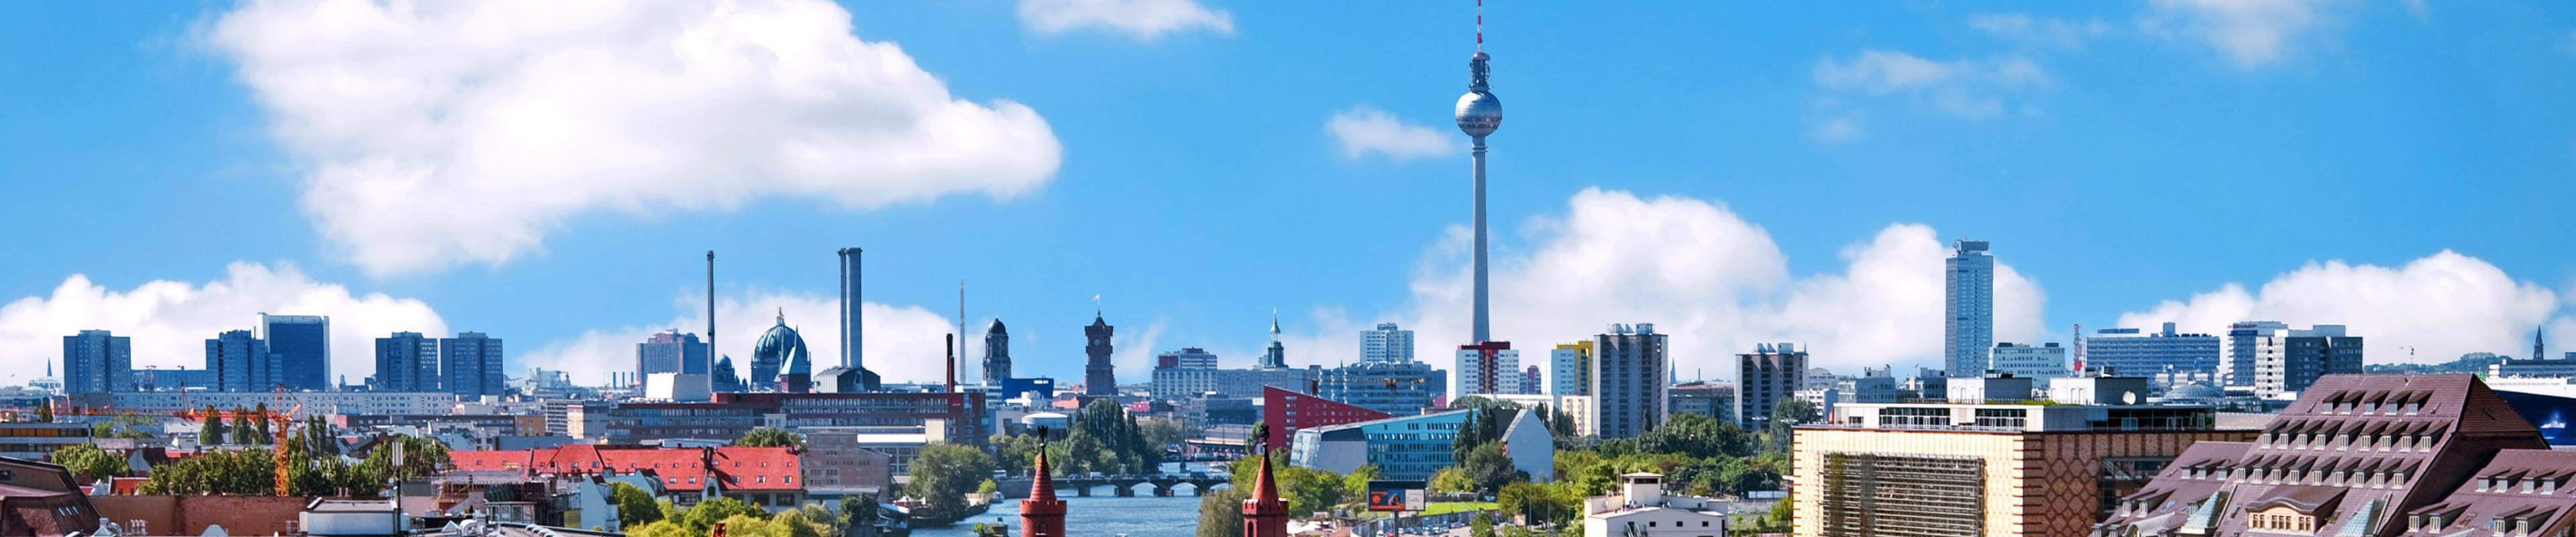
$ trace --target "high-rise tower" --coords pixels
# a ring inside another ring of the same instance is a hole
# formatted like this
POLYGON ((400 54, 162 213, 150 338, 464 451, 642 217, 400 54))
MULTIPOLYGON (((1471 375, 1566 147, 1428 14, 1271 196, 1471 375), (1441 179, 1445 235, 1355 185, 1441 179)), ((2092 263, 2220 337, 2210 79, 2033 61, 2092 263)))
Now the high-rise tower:
POLYGON ((1485 138, 1496 131, 1502 119, 1500 99, 1488 90, 1489 57, 1481 48, 1481 1, 1479 5, 1477 40, 1478 49, 1469 62, 1471 81, 1467 93, 1458 99, 1455 111, 1456 123, 1463 132, 1471 137, 1471 150, 1473 185, 1473 284, 1472 341, 1480 343, 1492 340, 1489 332, 1485 190, 1485 138))
POLYGON ((1944 368, 1947 374, 1956 377, 1974 377, 1983 375, 1989 367, 1990 350, 1993 345, 1993 310, 1994 258, 1987 253, 1989 246, 1988 241, 1972 240, 1954 240, 1954 255, 1946 259, 1945 350, 1944 368))

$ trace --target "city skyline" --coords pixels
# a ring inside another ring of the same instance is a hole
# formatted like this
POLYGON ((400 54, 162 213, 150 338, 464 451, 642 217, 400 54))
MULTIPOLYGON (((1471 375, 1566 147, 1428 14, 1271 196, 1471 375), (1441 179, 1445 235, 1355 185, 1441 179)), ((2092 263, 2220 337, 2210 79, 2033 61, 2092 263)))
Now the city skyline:
MULTIPOLYGON (((1081 329, 1095 310, 1117 327, 1119 379, 1138 383, 1156 354, 1194 345, 1239 368, 1263 355, 1268 310, 1281 310, 1290 365, 1359 362, 1360 332, 1382 321, 1420 332, 1414 354, 1442 361, 1467 335, 1465 139, 1442 123, 1471 43, 1458 6, 1387 6, 1386 20, 1351 20, 1272 5, 1213 5, 1162 26, 1107 19, 1058 27, 990 6, 862 6, 777 2, 836 25, 796 30, 882 45, 927 82, 903 89, 985 115, 992 130, 1044 139, 1000 169, 933 170, 900 177, 809 176, 788 167, 719 154, 717 169, 751 170, 759 186, 676 173, 638 181, 716 201, 637 198, 587 187, 559 189, 569 206, 496 206, 517 229, 455 228, 409 215, 384 219, 445 233, 429 237, 353 223, 344 209, 372 209, 327 186, 339 143, 443 165, 493 164, 380 148, 380 140, 327 127, 355 112, 296 100, 262 81, 310 69, 240 36, 261 29, 292 36, 314 22, 288 9, 122 6, 100 12, 30 4, 12 24, 105 29, 85 36, 27 27, 0 42, 64 57, 0 59, 0 71, 58 73, 59 80, 10 79, 40 97, 0 106, 0 181, 30 189, 0 201, 0 212, 84 226, 22 245, 41 254, 0 270, 0 362, 23 383, 84 328, 132 338, 133 368, 201 365, 204 340, 257 326, 257 313, 330 316, 330 383, 371 373, 373 340, 402 330, 439 338, 480 330, 514 339, 506 372, 566 368, 599 383, 652 332, 706 330, 697 252, 725 252, 716 288, 721 354, 747 364, 754 339, 780 311, 821 357, 839 357, 836 249, 869 249, 863 349, 889 381, 935 381, 940 337, 957 329, 947 286, 962 278, 975 290, 967 324, 1019 323, 1017 374, 1081 379, 1081 329), (1367 38, 1343 44, 1296 29, 1321 18, 1367 38), (1131 74, 1123 77, 1065 76, 1068 64, 1131 74), (76 96, 69 88, 112 83, 119 89, 76 96)), ((1497 85, 1514 92, 1514 127, 1493 140, 1494 338, 1541 350, 1586 338, 1610 322, 1652 322, 1671 337, 1676 370, 1721 379, 1756 342, 1797 341, 1825 368, 1938 363, 1941 351, 1939 263, 1948 240, 1973 238, 1997 244, 1995 342, 2066 342, 2068 324, 2223 334, 2238 320, 2341 325, 2371 338, 2370 361, 2442 361, 2465 352, 2517 353, 2537 329, 2575 341, 2576 258, 2563 201, 2576 194, 2576 111, 2543 97, 2576 90, 2576 30, 2559 6, 2304 6, 2304 19, 2242 21, 2171 6, 1871 8, 1834 22, 1796 21, 1787 13, 1714 14, 1679 6, 1500 6, 1488 10, 1497 85), (2489 96, 2449 104, 2447 116, 2340 117, 2436 90, 2489 96), (1601 33, 1645 16, 1680 18, 1712 35, 1601 33), (2270 42, 2220 39, 2230 31, 2272 31, 2270 42), (2166 76, 2142 83, 2121 73, 2136 64, 2166 76), (2458 46, 2473 46, 2485 59, 2449 63, 2458 46), (2268 128, 2212 130, 2241 119, 2268 128), (2470 31, 2506 36, 2462 45, 2470 31)), ((976 378, 982 338, 962 337, 960 377, 976 378)), ((450 192, 414 192, 426 210, 451 207, 450 192)), ((521 181, 583 183, 581 176, 517 176, 521 181)), ((733 103, 775 118, 785 104, 733 103)))

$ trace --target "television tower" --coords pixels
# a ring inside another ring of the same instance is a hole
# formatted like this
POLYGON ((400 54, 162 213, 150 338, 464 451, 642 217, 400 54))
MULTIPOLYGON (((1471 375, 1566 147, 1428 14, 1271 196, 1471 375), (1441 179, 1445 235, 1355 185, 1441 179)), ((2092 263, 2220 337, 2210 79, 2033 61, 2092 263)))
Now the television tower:
POLYGON ((1476 31, 1477 50, 1469 62, 1471 81, 1466 94, 1457 101, 1455 112, 1456 123, 1463 132, 1471 137, 1473 188, 1473 286, 1472 341, 1479 343, 1490 341, 1489 324, 1485 190, 1485 138, 1497 130, 1502 118, 1500 99, 1488 90, 1489 56, 1482 50, 1481 15, 1481 0, 1479 0, 1476 31))

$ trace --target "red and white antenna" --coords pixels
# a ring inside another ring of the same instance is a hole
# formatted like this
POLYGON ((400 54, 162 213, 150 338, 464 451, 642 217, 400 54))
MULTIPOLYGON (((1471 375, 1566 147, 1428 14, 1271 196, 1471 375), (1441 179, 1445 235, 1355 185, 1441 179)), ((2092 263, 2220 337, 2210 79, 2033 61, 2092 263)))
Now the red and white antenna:
POLYGON ((1482 45, 1482 6, 1483 0, 1477 0, 1476 31, 1476 38, 1477 50, 1481 53, 1482 45))

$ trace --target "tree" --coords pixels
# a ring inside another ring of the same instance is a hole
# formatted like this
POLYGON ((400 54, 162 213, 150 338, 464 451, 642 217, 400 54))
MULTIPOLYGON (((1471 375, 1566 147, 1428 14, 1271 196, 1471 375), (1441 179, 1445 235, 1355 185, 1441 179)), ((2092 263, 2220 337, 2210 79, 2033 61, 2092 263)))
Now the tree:
POLYGON ((1513 403, 1480 396, 1469 395, 1457 398, 1450 403, 1449 408, 1453 410, 1465 409, 1474 410, 1499 409, 1519 409, 1519 405, 1513 403))
POLYGON ((41 402, 37 412, 37 421, 43 423, 52 423, 55 417, 50 398, 41 402))
POLYGON ((1785 452, 1790 450, 1794 434, 1794 426, 1798 424, 1810 423, 1822 418, 1821 413, 1814 404, 1801 399, 1787 398, 1779 401, 1774 407, 1772 417, 1767 427, 1774 450, 1785 452))
POLYGON ((1474 537, 1494 537, 1494 521, 1490 511, 1478 511, 1471 518, 1469 536, 1474 537))
POLYGON ((55 449, 49 459, 56 464, 66 467, 75 477, 85 481, 95 481, 129 475, 130 471, 126 459, 104 450, 93 444, 76 444, 55 449))
POLYGON ((231 443, 235 445, 246 446, 256 446, 262 443, 246 411, 237 407, 233 421, 229 428, 232 436, 231 443))
POLYGON ((611 498, 618 508, 620 527, 632 529, 662 520, 664 516, 654 498, 648 491, 624 482, 618 482, 611 485, 611 498))
POLYGON ((1346 499, 1366 499, 1369 482, 1382 478, 1382 471, 1375 465, 1364 464, 1343 477, 1343 494, 1346 499))
POLYGON ((159 495, 235 494, 240 495, 269 495, 274 493, 274 462, 268 450, 233 450, 209 452, 155 467, 149 478, 141 487, 143 493, 159 495))
POLYGON ((1696 414, 1678 413, 1672 415, 1667 422, 1637 437, 1633 445, 1638 452, 1703 456, 1720 454, 1737 457, 1752 455, 1757 442, 1751 434, 1736 425, 1696 414))
POLYGON ((803 439, 801 435, 783 430, 765 427, 750 430, 732 444, 736 446, 753 447, 787 447, 792 449, 801 450, 803 439))
POLYGON ((1157 417, 1141 419, 1137 421, 1142 434, 1148 445, 1156 449, 1177 445, 1187 441, 1190 437, 1196 434, 1183 420, 1157 417))
POLYGON ((1196 537, 1242 537, 1242 502, 1249 498, 1249 494, 1242 487, 1229 487, 1213 491, 1203 496, 1197 519, 1196 537))
POLYGON ((253 421, 257 436, 262 444, 272 442, 274 438, 269 417, 272 415, 265 402, 256 403, 253 412, 253 421))
POLYGON ((226 437, 226 429, 223 421, 214 406, 208 404, 203 411, 203 422, 198 438, 200 444, 211 446, 218 446, 224 444, 226 437))
POLYGON ((1429 480, 1428 486, 1435 492, 1456 493, 1469 493, 1474 491, 1476 485, 1463 469, 1455 466, 1443 468, 1434 473, 1429 480))
POLYGON ((1072 430, 1063 443, 1067 454, 1065 464, 1071 472, 1100 472, 1108 474, 1132 474, 1153 472, 1160 464, 1163 450, 1149 444, 1133 416, 1114 400, 1103 398, 1087 403, 1077 414, 1072 430))
POLYGON ((1504 452, 1504 444, 1497 442, 1488 442, 1470 450, 1467 456, 1457 461, 1457 466, 1450 467, 1459 470, 1468 486, 1463 492, 1488 494, 1513 481, 1527 481, 1529 476, 1515 469, 1510 459, 1504 452))
POLYGON ((874 525, 879 521, 878 497, 873 493, 864 493, 856 497, 844 497, 839 507, 839 516, 844 527, 858 527, 874 525))
POLYGON ((934 442, 923 447, 910 466, 911 483, 904 488, 908 494, 920 500, 924 506, 916 510, 916 516, 929 521, 929 525, 949 524, 967 517, 965 495, 974 492, 980 483, 988 479, 993 469, 991 460, 981 450, 970 446, 934 442))
POLYGON ((973 534, 977 537, 1009 537, 1008 527, 1002 525, 976 523, 972 528, 973 534))
POLYGON ((377 475, 398 480, 406 480, 439 474, 451 461, 446 446, 434 439, 401 435, 390 435, 381 440, 360 464, 377 475), (398 466, 393 463, 393 451, 398 443, 403 451, 403 462, 398 466))

